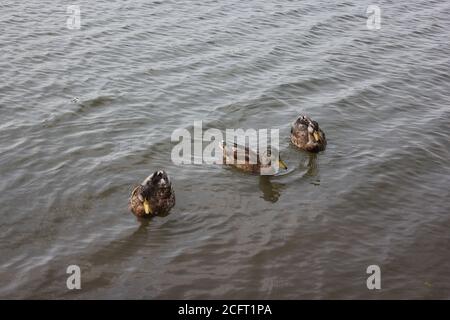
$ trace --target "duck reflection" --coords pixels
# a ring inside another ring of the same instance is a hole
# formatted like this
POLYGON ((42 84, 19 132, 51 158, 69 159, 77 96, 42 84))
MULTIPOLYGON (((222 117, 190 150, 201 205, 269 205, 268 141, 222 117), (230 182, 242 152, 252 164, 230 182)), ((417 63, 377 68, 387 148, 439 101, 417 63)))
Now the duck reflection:
POLYGON ((270 176, 260 176, 259 181, 259 189, 261 190, 262 194, 261 198, 262 198, 266 201, 272 202, 273 203, 277 202, 280 196, 281 192, 284 188, 284 184, 273 182, 270 180, 270 176))
POLYGON ((305 176, 316 177, 319 173, 319 168, 318 163, 317 154, 309 154, 305 161, 300 165, 307 168, 307 170, 305 174, 304 173, 305 176), (306 162, 306 166, 305 167, 305 162, 306 162))

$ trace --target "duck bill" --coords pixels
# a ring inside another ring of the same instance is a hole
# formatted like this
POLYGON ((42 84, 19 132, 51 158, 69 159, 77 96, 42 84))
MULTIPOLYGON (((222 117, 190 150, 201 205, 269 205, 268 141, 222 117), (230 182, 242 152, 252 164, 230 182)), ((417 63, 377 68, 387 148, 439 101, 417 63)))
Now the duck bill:
POLYGON ((279 160, 278 163, 279 167, 285 170, 289 169, 288 168, 286 164, 283 160, 279 160))
POLYGON ((313 135, 315 140, 318 142, 322 141, 321 140, 321 139, 320 135, 318 131, 314 131, 313 135))
POLYGON ((149 202, 146 198, 143 203, 145 213, 148 214, 152 213, 151 207, 149 202))

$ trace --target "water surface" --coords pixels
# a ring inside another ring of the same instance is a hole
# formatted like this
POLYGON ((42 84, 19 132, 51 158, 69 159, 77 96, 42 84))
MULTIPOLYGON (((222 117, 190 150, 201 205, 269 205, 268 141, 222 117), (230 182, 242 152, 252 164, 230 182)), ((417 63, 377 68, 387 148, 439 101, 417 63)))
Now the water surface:
POLYGON ((378 1, 382 14, 381 30, 367 30, 367 1, 205 1, 77 1, 81 8, 81 30, 71 30, 66 27, 68 1, 17 1, 3 0, 0 6, 0 115, 0 298, 270 298, 275 299, 450 298, 450 148, 450 3, 446 1, 378 1), (211 165, 176 165, 170 160, 172 131, 179 128, 192 129, 193 122, 201 120, 206 128, 279 128, 281 152, 293 172, 278 177, 262 178, 211 165), (140 223, 127 210, 127 200, 133 185, 158 168, 167 170, 172 177, 178 203, 169 216, 140 223), (318 121, 328 137, 328 149, 315 157, 294 149, 288 141, 290 125, 301 112, 318 121), (82 290, 69 292, 66 287, 66 267, 72 263, 82 267, 82 290), (382 290, 374 292, 366 288, 366 266, 378 264, 382 272, 382 290))

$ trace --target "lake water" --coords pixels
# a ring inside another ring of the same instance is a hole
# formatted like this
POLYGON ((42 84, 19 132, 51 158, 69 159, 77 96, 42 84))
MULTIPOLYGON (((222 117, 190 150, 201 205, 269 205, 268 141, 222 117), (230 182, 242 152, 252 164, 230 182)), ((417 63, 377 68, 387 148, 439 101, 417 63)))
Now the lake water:
POLYGON ((367 28, 369 1, 189 1, 3 1, 0 5, 0 204, 0 298, 240 298, 303 299, 450 298, 450 1, 376 1, 381 10, 381 29, 367 28), (213 165, 175 165, 171 160, 171 133, 180 128, 191 130, 194 122, 202 120, 204 128, 280 129, 280 150, 291 171, 286 175, 264 178, 213 165), (178 202, 169 216, 140 222, 126 209, 131 188, 157 169, 166 169, 172 179, 178 202), (303 112, 319 122, 328 137, 327 150, 313 157, 289 145, 290 124, 303 112), (81 290, 66 289, 66 268, 73 263, 81 268, 81 290), (367 266, 378 265, 381 270, 381 290, 367 290, 367 266), (67 28, 67 5, 80 5, 81 29, 67 28))

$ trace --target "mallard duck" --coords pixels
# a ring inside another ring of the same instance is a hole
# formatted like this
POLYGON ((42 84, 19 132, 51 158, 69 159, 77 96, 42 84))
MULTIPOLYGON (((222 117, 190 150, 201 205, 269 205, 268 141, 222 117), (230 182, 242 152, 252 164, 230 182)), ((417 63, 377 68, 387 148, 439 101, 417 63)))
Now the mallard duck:
POLYGON ((282 161, 279 154, 276 160, 277 168, 272 161, 274 157, 270 147, 265 152, 261 153, 256 152, 245 146, 241 146, 235 143, 229 146, 226 142, 222 142, 221 146, 223 151, 223 163, 227 165, 233 166, 241 170, 252 173, 263 175, 273 175, 277 173, 280 168, 286 170, 287 170, 287 166, 283 160, 282 161))
POLYGON ((133 214, 134 214, 138 217, 148 217, 167 214, 175 204, 175 195, 169 177, 165 171, 156 171, 145 179, 142 183, 133 189, 129 202, 129 208, 133 214))
POLYGON ((294 145, 303 150, 316 153, 325 150, 327 143, 325 135, 323 131, 319 127, 318 123, 310 119, 309 117, 302 115, 294 122, 291 128, 291 141, 294 145))

